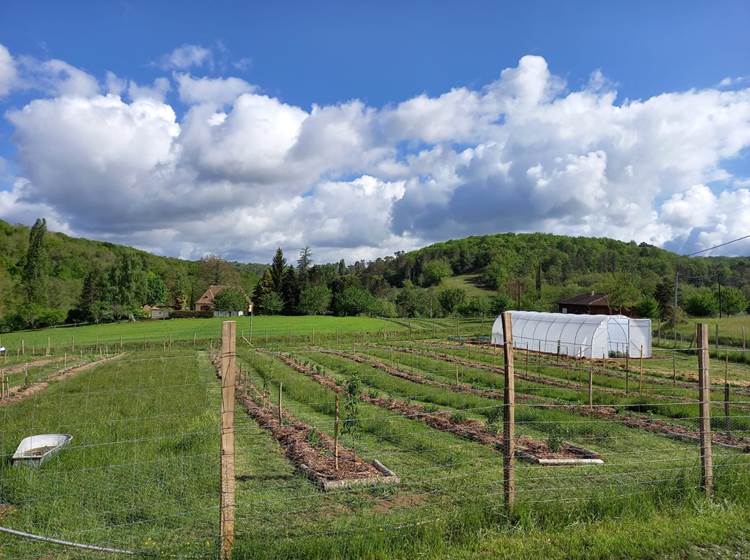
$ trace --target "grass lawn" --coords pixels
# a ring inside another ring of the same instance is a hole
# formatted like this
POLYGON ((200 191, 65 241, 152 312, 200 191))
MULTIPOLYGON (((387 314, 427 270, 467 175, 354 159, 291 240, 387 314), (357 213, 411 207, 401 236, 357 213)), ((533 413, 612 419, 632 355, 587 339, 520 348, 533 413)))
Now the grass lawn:
POLYGON ((480 275, 476 274, 467 274, 463 275, 458 275, 444 278, 439 286, 442 288, 459 288, 465 290, 467 297, 483 297, 495 295, 495 291, 486 288, 481 284, 480 275))
MULTIPOLYGON (((728 345, 741 347, 743 339, 743 326, 746 334, 746 344, 750 346, 750 315, 743 314, 735 316, 718 318, 719 317, 707 318, 691 318, 677 326, 677 332, 682 335, 682 339, 685 346, 692 340, 696 332, 696 323, 707 323, 709 326, 709 337, 713 348, 716 341, 716 328, 718 324, 719 342, 722 345, 728 345)), ((661 330, 668 346, 672 340, 672 335, 671 326, 666 326, 661 330)))
MULTIPOLYGON (((0 335, 0 341, 8 350, 10 357, 14 357, 23 339, 26 352, 38 355, 44 352, 49 341, 54 351, 61 352, 72 345, 119 344, 120 340, 124 342, 161 341, 166 339, 192 341, 194 336, 200 340, 220 338, 222 318, 178 319, 95 325, 14 332, 0 335)), ((252 321, 252 334, 256 339, 295 336, 350 334, 360 332, 404 331, 409 329, 410 323, 405 320, 393 320, 363 317, 305 316, 255 316, 252 321)), ((238 317, 237 322, 237 333, 249 337, 251 333, 250 317, 238 317)), ((429 328, 430 319, 411 322, 412 328, 423 330, 429 328)), ((431 322, 439 326, 445 324, 453 325, 455 321, 437 319, 431 322)))

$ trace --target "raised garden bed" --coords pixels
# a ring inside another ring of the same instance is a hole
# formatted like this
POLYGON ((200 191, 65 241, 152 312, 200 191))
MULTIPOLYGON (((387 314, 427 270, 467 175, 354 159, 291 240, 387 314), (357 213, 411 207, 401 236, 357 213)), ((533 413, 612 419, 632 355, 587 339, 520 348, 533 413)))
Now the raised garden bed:
POLYGON ((282 422, 279 422, 277 405, 272 404, 268 398, 243 376, 237 390, 239 400, 247 412, 258 424, 261 428, 268 430, 284 449, 286 455, 295 467, 324 491, 359 486, 395 485, 400 483, 400 478, 377 460, 367 460, 357 456, 354 452, 339 445, 338 452, 338 469, 335 458, 335 444, 333 438, 309 426, 282 409, 282 422))
POLYGON ((602 465, 604 462, 599 454, 591 450, 568 443, 563 443, 556 451, 551 451, 547 443, 522 436, 517 439, 517 445, 515 456, 519 459, 529 463, 546 466, 592 465, 602 465))

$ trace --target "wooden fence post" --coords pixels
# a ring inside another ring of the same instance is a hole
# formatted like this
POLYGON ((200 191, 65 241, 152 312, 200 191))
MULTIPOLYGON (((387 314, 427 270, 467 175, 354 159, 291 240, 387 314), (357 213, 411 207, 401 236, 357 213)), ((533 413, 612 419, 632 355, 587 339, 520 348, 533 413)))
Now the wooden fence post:
POLYGON ((338 444, 340 427, 340 411, 339 396, 340 395, 336 394, 335 399, 335 411, 334 434, 334 451, 335 469, 338 470, 339 466, 339 448, 338 444))
POLYGON ((503 441, 503 468, 504 475, 503 480, 504 500, 506 511, 510 512, 515 499, 514 456, 515 422, 514 415, 515 403, 513 353, 512 328, 512 321, 510 312, 502 312, 502 321, 505 359, 504 376, 504 418, 503 441))
POLYGON ((709 498, 713 490, 713 473, 711 428, 710 419, 710 385, 709 356, 709 344, 708 325, 704 323, 696 324, 696 332, 699 350, 698 355, 699 406, 699 413, 701 468, 701 487, 709 498))
POLYGON ((728 350, 725 355, 724 395, 724 405, 725 425, 725 429, 728 437, 731 437, 731 430, 730 407, 730 388, 728 380, 728 350))
POLYGON ((643 385, 643 347, 641 344, 640 348, 639 365, 639 395, 643 394, 642 393, 643 385))
POLYGON ((528 372, 529 370, 529 345, 527 341, 526 345, 525 364, 525 371, 528 372))
POLYGON ((235 396, 236 350, 236 321, 223 321, 222 328, 221 379, 221 489, 220 512, 220 560, 231 560, 234 537, 235 511, 235 449, 234 418, 235 396))
POLYGON ((594 363, 592 358, 589 367, 588 393, 589 408, 593 408, 593 383, 594 363))

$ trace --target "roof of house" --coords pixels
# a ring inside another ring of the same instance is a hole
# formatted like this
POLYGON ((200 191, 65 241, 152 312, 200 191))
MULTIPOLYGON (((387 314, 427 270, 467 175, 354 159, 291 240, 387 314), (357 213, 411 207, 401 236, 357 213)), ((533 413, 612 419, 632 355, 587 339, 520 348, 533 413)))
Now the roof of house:
POLYGON ((228 286, 222 285, 210 285, 197 301, 194 303, 199 304, 213 304, 215 297, 223 290, 228 286))
POLYGON ((594 305, 609 306, 609 299, 607 294, 604 294, 591 292, 589 293, 580 294, 567 298, 562 299, 557 302, 558 304, 567 305, 594 305))

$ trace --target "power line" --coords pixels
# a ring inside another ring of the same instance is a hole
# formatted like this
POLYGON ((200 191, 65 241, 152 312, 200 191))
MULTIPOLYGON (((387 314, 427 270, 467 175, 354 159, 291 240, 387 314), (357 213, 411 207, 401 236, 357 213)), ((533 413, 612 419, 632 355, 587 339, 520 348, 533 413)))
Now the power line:
POLYGON ((690 257, 699 254, 710 251, 714 249, 722 247, 742 240, 750 238, 750 234, 725 242, 705 249, 703 249, 683 256, 690 257))

